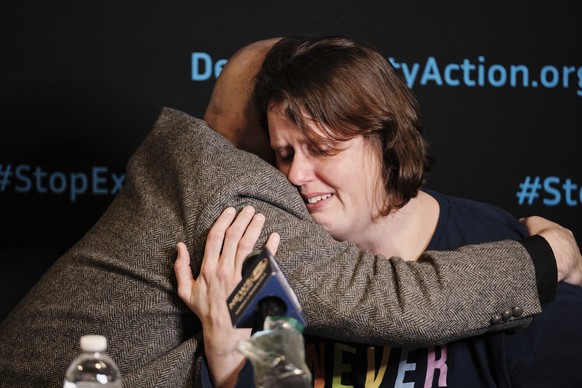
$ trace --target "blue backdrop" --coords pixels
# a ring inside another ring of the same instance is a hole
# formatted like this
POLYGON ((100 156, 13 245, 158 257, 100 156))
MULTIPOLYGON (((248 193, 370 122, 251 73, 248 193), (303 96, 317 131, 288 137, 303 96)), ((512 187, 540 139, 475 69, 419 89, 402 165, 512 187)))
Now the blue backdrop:
POLYGON ((461 2, 453 6, 441 2, 399 1, 368 2, 338 1, 152 1, 91 1, 5 2, 0 6, 2 65, 0 76, 0 226, 0 316, 1 320, 44 271, 89 229, 106 208, 122 184, 126 161, 146 136, 162 106, 170 106, 201 118, 217 75, 226 59, 241 46, 259 39, 288 35, 341 35, 362 39, 375 45, 396 66, 421 103, 428 138, 436 163, 428 178, 428 187, 450 194, 497 204, 518 217, 534 214, 543 215, 575 231, 579 242, 582 235, 582 181, 579 152, 582 108, 582 26, 575 2, 461 2))

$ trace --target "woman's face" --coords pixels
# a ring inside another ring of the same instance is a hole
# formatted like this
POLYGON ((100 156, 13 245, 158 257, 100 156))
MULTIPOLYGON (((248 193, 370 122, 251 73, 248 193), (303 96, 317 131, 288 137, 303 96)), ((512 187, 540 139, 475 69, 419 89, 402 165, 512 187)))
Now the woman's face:
MULTIPOLYGON (((321 225, 338 241, 363 239, 377 214, 385 192, 382 186, 380 177, 381 165, 379 156, 369 141, 362 136, 357 136, 348 141, 334 143, 334 149, 339 151, 330 155, 324 155, 314 149, 302 131, 284 115, 279 107, 275 106, 269 110, 267 115, 271 146, 275 152, 277 167, 299 191, 314 221, 321 225)), ((309 128, 320 135, 324 134, 320 125, 312 120, 307 120, 309 128)))

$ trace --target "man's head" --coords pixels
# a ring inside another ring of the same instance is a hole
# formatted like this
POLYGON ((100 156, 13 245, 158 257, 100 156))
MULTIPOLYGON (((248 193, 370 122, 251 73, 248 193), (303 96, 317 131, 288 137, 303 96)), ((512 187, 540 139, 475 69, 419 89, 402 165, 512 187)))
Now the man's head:
POLYGON ((281 38, 273 38, 252 43, 242 48, 234 54, 223 68, 215 84, 211 98, 203 118, 208 125, 226 138, 237 147, 246 151, 254 153, 270 163, 274 162, 273 152, 271 151, 266 131, 262 129, 259 120, 259 116, 251 97, 254 83, 254 79, 259 70, 268 51, 281 38))

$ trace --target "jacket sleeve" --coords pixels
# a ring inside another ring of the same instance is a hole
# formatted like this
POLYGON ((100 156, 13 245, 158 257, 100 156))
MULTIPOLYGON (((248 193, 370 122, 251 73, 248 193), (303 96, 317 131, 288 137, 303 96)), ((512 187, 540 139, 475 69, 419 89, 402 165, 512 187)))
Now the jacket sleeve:
MULTIPOLYGON (((534 266, 524 246, 515 240, 463 247, 453 252, 427 252, 416 262, 373 255, 349 242, 336 242, 320 227, 298 211, 304 205, 299 198, 295 208, 289 208, 271 194, 276 189, 263 186, 263 194, 244 189, 238 200, 228 204, 239 207, 249 203, 267 216, 263 239, 273 232, 278 232, 282 238, 276 258, 298 297, 308 323, 307 332, 314 335, 357 342, 393 345, 427 345, 447 342, 492 331, 527 326, 531 316, 541 311, 534 266)), ((239 181, 232 190, 251 187, 250 182, 239 181)), ((287 198, 294 195, 294 187, 281 197, 287 198)))

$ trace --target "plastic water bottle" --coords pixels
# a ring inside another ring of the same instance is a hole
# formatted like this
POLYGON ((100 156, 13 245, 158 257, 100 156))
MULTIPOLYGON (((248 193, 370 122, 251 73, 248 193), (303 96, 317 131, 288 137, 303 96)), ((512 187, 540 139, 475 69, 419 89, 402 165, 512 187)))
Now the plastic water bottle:
POLYGON ((86 335, 81 337, 80 341, 80 345, 82 352, 71 364, 66 373, 64 383, 64 388, 122 388, 122 384, 121 375, 117 366, 111 357, 108 356, 105 352, 107 348, 107 341, 105 337, 100 335, 86 335))

